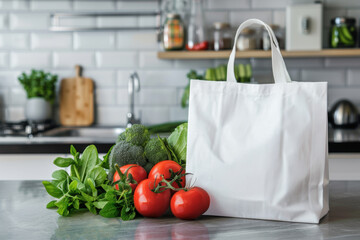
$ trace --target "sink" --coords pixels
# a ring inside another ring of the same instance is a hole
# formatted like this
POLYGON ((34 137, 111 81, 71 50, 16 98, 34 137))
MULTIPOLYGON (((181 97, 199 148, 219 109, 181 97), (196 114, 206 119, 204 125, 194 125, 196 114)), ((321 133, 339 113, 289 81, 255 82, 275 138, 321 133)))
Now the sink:
POLYGON ((124 131, 125 131, 125 128, 115 127, 60 127, 58 128, 52 129, 41 134, 38 136, 49 137, 71 137, 92 138, 110 138, 115 140, 118 136, 118 135, 124 131))

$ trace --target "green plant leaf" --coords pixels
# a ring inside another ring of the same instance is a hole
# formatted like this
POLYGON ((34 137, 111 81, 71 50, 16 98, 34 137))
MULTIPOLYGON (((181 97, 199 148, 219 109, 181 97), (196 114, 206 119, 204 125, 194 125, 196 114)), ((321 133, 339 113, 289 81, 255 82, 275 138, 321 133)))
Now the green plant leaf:
POLYGON ((95 186, 100 186, 107 178, 107 174, 105 170, 101 167, 99 166, 94 168, 90 171, 90 172, 88 176, 95 181, 95 186))
POLYGON ((113 191, 108 191, 105 195, 105 199, 109 201, 116 201, 116 194, 115 190, 111 190, 113 191))
POLYGON ((68 209, 70 200, 69 197, 68 197, 64 195, 61 199, 58 200, 55 204, 58 208, 57 212, 61 215, 63 216, 67 216, 69 214, 69 210, 68 209))
POLYGON ((103 160, 100 164, 100 166, 106 169, 109 169, 110 168, 109 163, 109 157, 112 150, 115 145, 113 145, 109 150, 106 155, 105 155, 103 160))
POLYGON ((80 203, 79 199, 75 199, 73 202, 73 204, 74 208, 78 210, 80 207, 80 203))
POLYGON ((70 146, 70 151, 71 155, 75 157, 77 153, 77 151, 73 145, 70 146))
POLYGON ((73 159, 71 158, 65 158, 59 157, 54 160, 54 164, 59 167, 67 167, 75 163, 73 159))
POLYGON ((92 204, 94 203, 88 202, 86 203, 85 204, 85 205, 91 213, 95 214, 96 216, 97 212, 97 211, 94 205, 92 204))
POLYGON ((85 186, 89 187, 91 190, 92 194, 94 197, 97 196, 97 189, 96 189, 94 180, 90 178, 87 178, 85 184, 85 186))
POLYGON ((101 184, 101 186, 106 192, 114 190, 114 188, 112 186, 104 184, 101 184))
POLYGON ((121 219, 125 221, 131 220, 135 218, 136 214, 135 209, 134 207, 123 207, 121 211, 121 219))
POLYGON ((84 151, 82 155, 79 160, 78 167, 80 180, 83 181, 85 180, 92 169, 97 165, 98 159, 98 153, 96 147, 93 145, 89 145, 84 151))
POLYGON ((50 195, 56 198, 61 198, 63 196, 63 192, 57 187, 52 183, 47 181, 44 181, 42 182, 45 188, 49 195, 50 195))
POLYGON ((109 201, 100 201, 98 202, 94 202, 94 206, 99 209, 103 209, 104 207, 108 202, 109 201))
POLYGON ((75 181, 72 181, 69 186, 69 192, 72 193, 76 193, 77 189, 77 183, 79 182, 75 181))
POLYGON ((81 190, 79 191, 85 191, 86 193, 86 188, 85 184, 84 184, 76 177, 70 177, 72 181, 76 181, 77 183, 77 189, 81 190))
POLYGON ((49 202, 46 206, 46 208, 50 209, 51 208, 57 208, 57 206, 55 204, 56 200, 53 200, 49 202))
POLYGON ((81 192, 82 197, 84 198, 86 202, 92 202, 96 199, 95 198, 89 195, 84 192, 81 192))
POLYGON ((65 170, 57 170, 53 172, 52 175, 53 178, 59 180, 66 180, 69 175, 65 170))
POLYGON ((114 202, 108 202, 99 213, 102 216, 108 218, 116 217, 119 216, 120 212, 118 208, 114 202))

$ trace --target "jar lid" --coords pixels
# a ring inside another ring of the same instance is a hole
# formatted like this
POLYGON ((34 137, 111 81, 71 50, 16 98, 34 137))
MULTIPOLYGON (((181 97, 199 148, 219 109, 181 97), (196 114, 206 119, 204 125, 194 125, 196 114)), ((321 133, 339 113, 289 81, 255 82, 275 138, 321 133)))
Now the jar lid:
POLYGON ((355 24, 356 20, 355 18, 341 17, 337 17, 335 18, 334 18, 331 20, 331 24, 355 24))
POLYGON ((213 25, 214 29, 219 30, 223 29, 227 29, 230 28, 230 24, 226 22, 214 22, 213 25))
POLYGON ((244 34, 254 34, 255 32, 255 30, 251 28, 244 28, 241 33, 244 34))
POLYGON ((177 13, 169 13, 165 16, 167 16, 167 18, 180 18, 180 15, 177 13))

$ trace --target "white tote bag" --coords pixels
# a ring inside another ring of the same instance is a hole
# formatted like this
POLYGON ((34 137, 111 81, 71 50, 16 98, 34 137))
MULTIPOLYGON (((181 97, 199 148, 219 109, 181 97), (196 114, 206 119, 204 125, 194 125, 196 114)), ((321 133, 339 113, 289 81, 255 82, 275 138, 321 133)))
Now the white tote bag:
POLYGON ((191 80, 190 89, 187 154, 187 162, 186 171, 194 174, 188 176, 188 181, 196 179, 196 185, 208 191, 211 199, 210 207, 205 214, 210 215, 298 222, 317 223, 328 211, 327 119, 327 82, 297 82, 291 81, 274 34, 269 26, 257 19, 250 19, 241 24, 235 36, 236 41, 241 30, 253 24, 263 25, 268 31, 271 41, 274 84, 249 84, 237 83, 234 74, 234 66, 236 47, 235 43, 228 62, 226 82, 191 80))

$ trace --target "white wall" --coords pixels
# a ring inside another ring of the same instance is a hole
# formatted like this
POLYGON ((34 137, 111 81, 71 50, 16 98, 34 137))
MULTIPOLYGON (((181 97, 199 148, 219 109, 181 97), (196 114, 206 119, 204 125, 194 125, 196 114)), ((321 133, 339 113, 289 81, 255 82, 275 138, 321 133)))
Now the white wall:
MULTIPOLYGON (((87 32, 66 32, 58 33, 49 31, 50 21, 49 15, 54 12, 115 11, 138 8, 149 10, 158 8, 156 2, 109 1, 47 0, 9 0, 0 2, 0 99, 6 121, 16 121, 24 119, 25 93, 17 81, 17 76, 23 71, 33 68, 46 70, 58 74, 60 78, 74 76, 73 65, 78 64, 85 66, 84 75, 93 78, 96 84, 96 123, 103 125, 123 125, 126 120, 125 115, 127 111, 127 82, 130 71, 138 70, 142 83, 142 90, 136 100, 136 108, 141 111, 142 121, 147 124, 186 119, 186 111, 179 107, 183 87, 187 84, 186 73, 191 69, 201 70, 227 62, 222 60, 159 60, 156 56, 158 48, 155 31, 135 31, 87 32)), ((340 98, 347 97, 360 105, 360 78, 360 58, 313 58, 309 59, 287 59, 286 63, 294 81, 329 81, 329 104, 340 98)), ((254 17, 259 18, 267 22, 285 26, 285 12, 286 0, 206 0, 204 13, 207 27, 215 21, 227 21, 236 26, 246 19, 254 17)), ((331 17, 343 15, 360 18, 360 1, 352 0, 326 0, 325 5, 325 28, 327 30, 331 17)), ((142 26, 154 24, 155 18, 143 18, 130 17, 125 19, 70 19, 67 24, 86 26, 142 26)), ((255 80, 262 82, 268 82, 272 80, 270 60, 266 59, 253 59, 255 80)))

